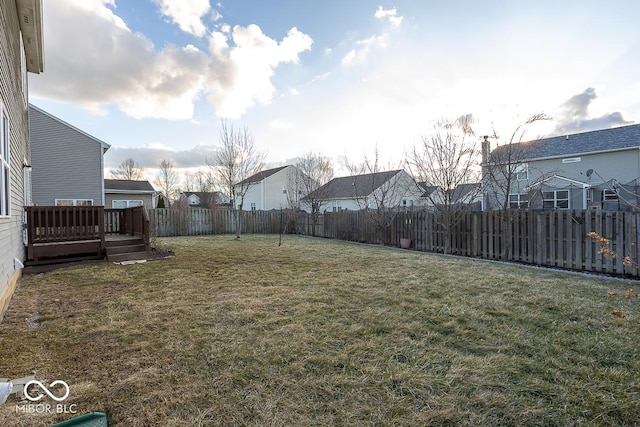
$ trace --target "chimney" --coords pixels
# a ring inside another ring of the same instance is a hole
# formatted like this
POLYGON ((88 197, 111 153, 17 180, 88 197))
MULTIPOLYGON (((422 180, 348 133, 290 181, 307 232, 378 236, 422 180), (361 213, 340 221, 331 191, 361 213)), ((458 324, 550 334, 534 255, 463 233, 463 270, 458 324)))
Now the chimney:
POLYGON ((490 141, 488 140, 489 136, 485 135, 481 145, 482 163, 486 163, 488 160, 490 152, 490 141))

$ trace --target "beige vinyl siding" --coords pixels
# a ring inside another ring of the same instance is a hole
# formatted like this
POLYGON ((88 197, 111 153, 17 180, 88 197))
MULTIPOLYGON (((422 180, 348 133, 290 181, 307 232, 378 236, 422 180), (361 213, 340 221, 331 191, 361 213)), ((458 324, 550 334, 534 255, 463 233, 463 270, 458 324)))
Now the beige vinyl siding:
POLYGON ((17 273, 14 264, 14 258, 24 262, 23 225, 23 200, 24 196, 22 164, 24 159, 30 160, 30 155, 28 143, 28 110, 23 91, 23 82, 21 68, 20 39, 19 24, 15 1, 3 1, 0 10, 0 63, 0 99, 9 119, 11 160, 10 166, 11 176, 11 215, 7 218, 0 218, 0 318, 10 293, 10 286, 17 273))

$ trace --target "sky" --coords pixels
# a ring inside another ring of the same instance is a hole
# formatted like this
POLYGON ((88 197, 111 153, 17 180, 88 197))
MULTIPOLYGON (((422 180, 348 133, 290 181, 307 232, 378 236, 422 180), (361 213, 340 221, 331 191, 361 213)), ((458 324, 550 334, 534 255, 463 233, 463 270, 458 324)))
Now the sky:
POLYGON ((145 169, 145 178, 152 180, 162 159, 171 160, 177 173, 204 169, 219 143, 221 121, 250 130, 258 150, 266 153, 267 166, 282 166, 311 151, 328 157, 337 165, 344 158, 356 163, 376 150, 392 164, 422 138, 429 135, 435 122, 471 114, 477 135, 497 133, 502 139, 531 114, 543 112, 554 118, 528 131, 531 138, 593 130, 640 122, 640 3, 636 0, 588 1, 427 0, 335 0, 313 1, 285 0, 43 0, 45 68, 42 74, 29 76, 31 103, 112 146, 105 155, 105 177, 129 156, 145 169))

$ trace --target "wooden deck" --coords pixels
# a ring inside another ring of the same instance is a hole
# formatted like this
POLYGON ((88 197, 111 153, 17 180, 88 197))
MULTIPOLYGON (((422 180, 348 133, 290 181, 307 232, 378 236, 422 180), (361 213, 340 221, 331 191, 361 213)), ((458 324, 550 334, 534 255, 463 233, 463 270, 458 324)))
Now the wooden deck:
POLYGON ((27 218, 27 232, 28 236, 26 265, 34 265, 47 264, 86 259, 104 259, 108 242, 123 241, 133 236, 138 237, 149 251, 149 219, 145 207, 139 207, 124 209, 105 209, 101 206, 70 206, 66 207, 40 206, 25 207, 27 218))

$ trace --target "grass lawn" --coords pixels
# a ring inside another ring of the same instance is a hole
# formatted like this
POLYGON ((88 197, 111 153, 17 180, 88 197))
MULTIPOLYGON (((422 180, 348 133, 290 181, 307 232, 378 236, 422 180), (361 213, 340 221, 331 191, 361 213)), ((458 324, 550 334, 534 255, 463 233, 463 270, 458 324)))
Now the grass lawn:
MULTIPOLYGON (((23 278, 0 328, 0 377, 18 378, 35 371, 38 379, 67 381, 71 391, 66 403, 80 412, 106 411, 111 426, 323 426, 344 425, 417 426, 422 425, 501 426, 633 426, 640 423, 640 300, 628 282, 326 240, 287 236, 279 248, 277 236, 243 236, 239 242, 228 236, 162 239, 163 246, 175 250, 175 258, 135 265, 87 264, 23 278)), ((72 417, 67 414, 15 414, 17 399, 11 397, 0 409, 0 426, 41 426, 72 417)))

